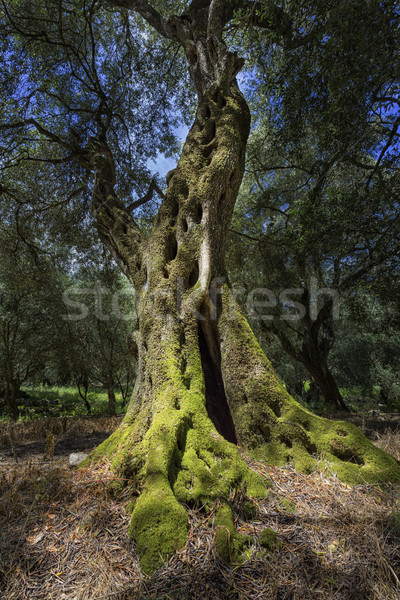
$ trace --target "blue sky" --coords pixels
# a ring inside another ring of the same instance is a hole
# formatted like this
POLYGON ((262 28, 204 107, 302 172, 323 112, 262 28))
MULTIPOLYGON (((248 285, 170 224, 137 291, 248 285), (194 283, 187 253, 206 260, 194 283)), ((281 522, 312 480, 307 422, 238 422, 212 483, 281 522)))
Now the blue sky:
MULTIPOLYGON (((167 158, 163 153, 159 153, 155 160, 149 159, 146 164, 153 174, 158 173, 160 176, 165 178, 167 172, 175 168, 177 164, 177 158, 167 158)), ((183 125, 176 129, 175 133, 178 137, 181 142, 185 140, 189 130, 189 128, 183 125)))
POLYGON ((161 152, 154 161, 152 158, 147 161, 147 165, 153 174, 158 173, 161 177, 165 177, 167 172, 176 167, 177 160, 172 158, 166 158, 161 152))

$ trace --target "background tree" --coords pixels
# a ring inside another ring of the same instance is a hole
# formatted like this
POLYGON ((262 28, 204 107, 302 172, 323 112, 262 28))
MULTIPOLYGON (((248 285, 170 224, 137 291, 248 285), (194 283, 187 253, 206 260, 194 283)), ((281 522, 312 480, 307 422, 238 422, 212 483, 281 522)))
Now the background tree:
MULTIPOLYGON (((318 201, 318 210, 313 210, 315 225, 311 226, 308 207, 304 210, 297 191, 292 198, 291 191, 302 186, 308 196, 307 184, 292 181, 287 177, 268 178, 263 189, 259 189, 261 173, 257 172, 258 183, 242 191, 243 199, 239 209, 244 218, 238 213, 234 228, 243 234, 239 240, 237 235, 233 234, 236 248, 233 257, 235 279, 238 284, 243 280, 243 264, 238 255, 246 253, 247 286, 251 287, 272 289, 278 305, 269 307, 270 316, 254 315, 260 321, 258 325, 264 330, 268 328, 277 336, 286 352, 305 366, 323 394, 327 403, 334 407, 344 408, 338 387, 329 368, 328 358, 335 339, 335 326, 340 314, 340 306, 348 293, 365 284, 379 272, 388 278, 396 277, 399 252, 398 240, 399 236, 397 214, 397 182, 395 177, 389 178, 367 195, 363 194, 365 182, 354 176, 345 165, 340 176, 338 165, 331 182, 327 183, 318 201), (251 221, 247 216, 250 211, 252 215, 251 221)), ((262 156, 262 150, 258 148, 257 157, 262 156)), ((248 180, 254 181, 252 172, 248 180)))
POLYGON ((399 328, 397 302, 390 294, 397 288, 387 282, 387 292, 384 299, 378 295, 376 290, 367 287, 355 290, 345 303, 342 310, 342 317, 338 326, 337 343, 332 353, 332 363, 339 385, 349 388, 360 389, 363 396, 375 397, 375 405, 384 410, 399 410, 399 328))
POLYGON ((2 215, 4 219, 1 242, 2 269, 0 279, 2 285, 3 363, 4 378, 15 383, 0 386, 7 391, 6 398, 14 419, 19 415, 17 396, 25 393, 20 391, 20 385, 44 382, 52 386, 76 384, 87 411, 91 411, 88 395, 89 384, 95 384, 107 387, 107 381, 112 379, 112 384, 108 387, 111 403, 115 405, 114 388, 118 387, 125 397, 132 384, 132 361, 128 358, 126 341, 131 321, 127 305, 132 309, 132 300, 127 286, 98 243, 86 218, 83 222, 79 206, 68 207, 68 200, 59 199, 53 204, 42 199, 46 193, 53 193, 57 199, 57 189, 49 183, 46 190, 35 179, 32 163, 28 163, 28 169, 15 168, 13 180, 6 169, 2 194, 2 215), (75 300, 84 301, 85 318, 78 322, 67 318, 68 309, 67 302, 72 286, 87 290, 75 300), (107 306, 101 306, 105 299, 96 300, 96 289, 102 296, 99 286, 106 286, 107 306), (56 213, 59 206, 63 206, 63 214, 56 213), (18 377, 11 376, 17 369, 18 377))
POLYGON ((396 276, 398 269, 399 246, 398 213, 398 92, 400 67, 394 41, 399 32, 392 26, 396 17, 395 6, 366 3, 362 21, 355 22, 354 16, 358 8, 355 3, 342 2, 327 10, 325 5, 313 3, 314 19, 310 19, 301 5, 292 8, 305 27, 306 42, 290 52, 278 46, 268 46, 263 38, 254 35, 249 38, 253 68, 249 85, 257 121, 248 146, 249 160, 235 227, 248 236, 241 239, 251 253, 251 261, 257 260, 252 286, 269 288, 278 294, 284 290, 292 290, 274 311, 276 316, 272 321, 262 320, 260 326, 273 331, 289 354, 304 365, 323 394, 326 402, 333 407, 346 408, 328 363, 335 336, 332 298, 330 292, 314 297, 317 289, 332 289, 337 296, 374 277, 377 270, 396 276), (303 304, 304 310, 288 312, 288 308, 293 301, 303 304))
POLYGON ((11 418, 15 420, 19 417, 18 399, 21 394, 21 385, 42 373, 49 353, 57 344, 57 337, 53 324, 60 321, 63 309, 61 298, 61 289, 55 276, 52 262, 43 255, 39 257, 32 245, 26 245, 18 236, 14 226, 9 223, 7 229, 0 228, 0 301, 1 305, 0 322, 1 335, 0 342, 0 374, 4 395, 4 400, 11 418))
POLYGON ((102 262, 93 259, 81 264, 75 271, 71 286, 64 291, 64 300, 66 307, 64 318, 66 320, 70 338, 63 363, 67 362, 73 380, 77 384, 88 413, 92 411, 87 395, 90 384, 100 385, 106 389, 108 397, 108 411, 111 416, 116 414, 115 389, 120 389, 124 400, 132 382, 134 364, 132 358, 128 353, 128 338, 132 330, 134 318, 132 311, 134 300, 131 289, 122 279, 120 272, 112 261, 99 250, 102 262))

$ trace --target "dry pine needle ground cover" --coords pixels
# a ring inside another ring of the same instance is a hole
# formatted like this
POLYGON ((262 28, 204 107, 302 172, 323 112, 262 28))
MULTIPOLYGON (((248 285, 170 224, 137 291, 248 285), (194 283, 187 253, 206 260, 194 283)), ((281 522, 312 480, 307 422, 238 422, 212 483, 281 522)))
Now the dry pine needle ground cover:
MULTIPOLYGON (((252 537, 242 565, 228 565, 219 558, 215 547, 214 510, 206 511, 200 507, 190 512, 190 528, 187 545, 150 579, 140 572, 134 546, 127 534, 129 519, 126 508, 130 498, 129 487, 116 497, 111 490, 113 475, 106 464, 98 468, 71 470, 67 465, 67 457, 56 454, 52 462, 38 457, 20 459, 18 463, 4 461, 0 468, 0 597, 6 600, 69 600, 177 599, 296 600, 400 600, 400 508, 398 488, 379 489, 375 486, 347 486, 327 472, 305 476, 289 468, 278 468, 250 460, 250 464, 259 476, 273 482, 272 493, 263 501, 250 503, 244 493, 237 493, 230 498, 239 531, 252 537), (271 551, 260 543, 268 527, 277 534, 277 546, 271 551)), ((376 442, 400 459, 400 432, 388 432, 376 442)), ((92 422, 87 420, 74 427, 82 433, 94 430, 92 422)))

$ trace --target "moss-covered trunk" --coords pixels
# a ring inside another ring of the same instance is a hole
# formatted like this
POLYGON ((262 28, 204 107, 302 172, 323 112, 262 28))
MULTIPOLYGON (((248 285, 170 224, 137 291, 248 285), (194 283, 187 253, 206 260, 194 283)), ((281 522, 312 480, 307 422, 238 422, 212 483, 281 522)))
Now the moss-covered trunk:
POLYGON ((142 556, 142 567, 150 572, 166 554, 183 545, 186 539, 187 519, 184 503, 209 502, 229 495, 229 490, 244 483, 253 495, 265 494, 265 488, 247 467, 238 450, 239 439, 225 391, 219 321, 222 314, 222 294, 226 285, 224 258, 224 243, 243 172, 245 147, 249 129, 249 111, 233 79, 226 88, 216 87, 203 96, 177 168, 170 178, 168 189, 152 233, 142 248, 140 264, 135 261, 135 271, 129 273, 137 291, 138 326, 130 341, 130 349, 138 358, 138 374, 133 397, 122 425, 94 454, 98 457, 107 454, 124 474, 137 479, 140 492, 132 516, 131 530, 142 556))
POLYGON ((290 397, 275 374, 229 290, 224 265, 224 241, 243 171, 244 153, 249 123, 247 107, 236 83, 227 90, 217 89, 202 99, 177 168, 173 174, 153 231, 144 245, 140 264, 132 277, 137 289, 138 327, 130 341, 131 350, 138 356, 138 376, 133 397, 122 425, 95 453, 95 457, 108 456, 123 476, 135 479, 139 493, 132 513, 131 532, 137 543, 144 569, 150 573, 167 554, 185 544, 187 528, 186 504, 211 502, 229 495, 230 490, 245 485, 249 494, 254 496, 266 494, 265 488, 247 466, 241 455, 240 448, 261 459, 277 464, 292 462, 304 472, 328 466, 349 481, 377 481, 400 476, 396 461, 371 445, 356 428, 346 423, 332 423, 313 415, 290 397))
POLYGON ((303 471, 329 465, 351 481, 371 481, 400 476, 396 461, 373 447, 356 428, 344 423, 336 424, 314 416, 291 399, 274 373, 229 290, 224 261, 225 240, 244 169, 245 150, 250 121, 248 108, 234 78, 240 63, 221 41, 214 43, 207 36, 199 16, 199 28, 182 32, 182 44, 187 52, 190 71, 198 92, 199 102, 195 120, 185 144, 176 170, 170 175, 168 188, 150 236, 143 242, 138 228, 128 212, 115 196, 112 160, 106 146, 97 142, 88 149, 96 174, 93 208, 100 234, 136 288, 138 325, 130 340, 130 350, 138 358, 138 376, 127 414, 118 430, 93 453, 93 459, 110 458, 115 469, 136 482, 138 494, 134 503, 130 530, 137 543, 143 569, 152 572, 168 554, 185 544, 187 532, 186 504, 221 502, 216 522, 222 526, 217 541, 222 556, 225 541, 230 545, 228 555, 236 558, 243 541, 235 533, 226 500, 231 490, 244 486, 250 496, 264 495, 267 489, 242 458, 241 449, 267 461, 282 464, 290 461, 303 471))

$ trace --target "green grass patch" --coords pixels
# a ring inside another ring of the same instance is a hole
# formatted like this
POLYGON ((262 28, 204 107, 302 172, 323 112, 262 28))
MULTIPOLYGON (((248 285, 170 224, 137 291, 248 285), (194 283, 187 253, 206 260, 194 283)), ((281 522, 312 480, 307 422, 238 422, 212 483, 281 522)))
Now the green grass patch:
MULTIPOLYGON (((29 398, 19 400, 20 420, 27 420, 51 417, 76 416, 83 416, 87 414, 87 410, 84 401, 80 396, 76 387, 72 386, 43 386, 26 387, 21 388, 29 395, 29 398)), ((88 393, 87 399, 91 407, 91 414, 95 416, 108 414, 108 399, 107 392, 101 388, 91 388, 88 393)), ((123 400, 120 392, 115 391, 117 414, 124 414, 126 407, 122 408, 123 400)), ((3 418, 8 418, 7 410, 5 409, 3 413, 3 418)))

